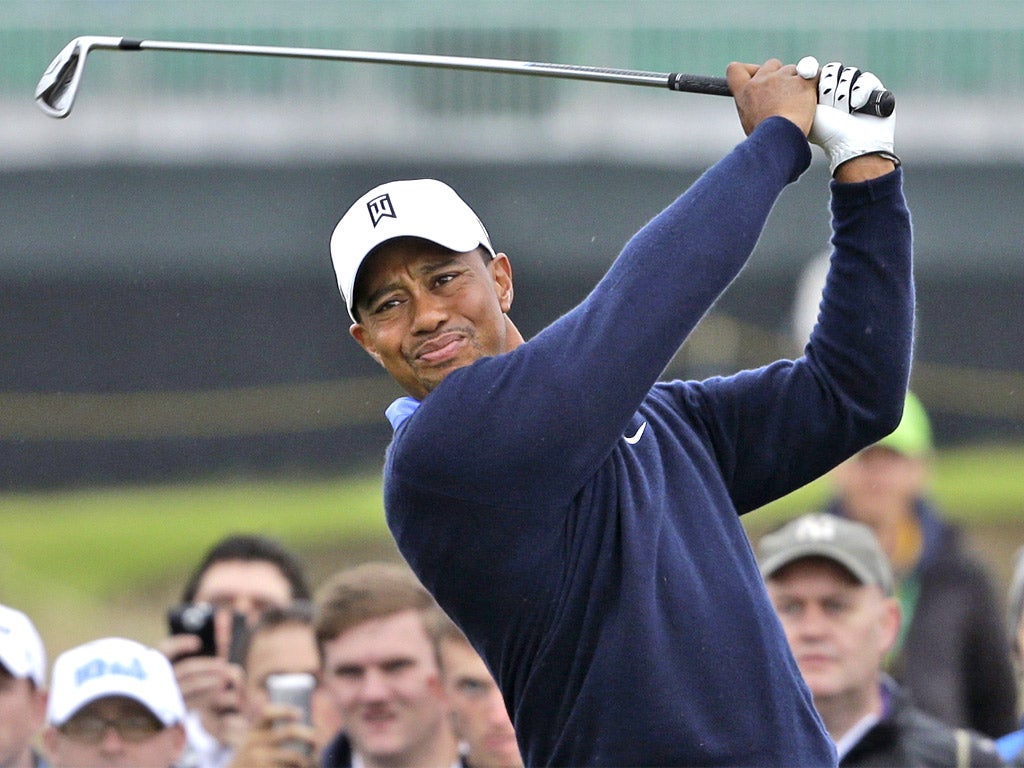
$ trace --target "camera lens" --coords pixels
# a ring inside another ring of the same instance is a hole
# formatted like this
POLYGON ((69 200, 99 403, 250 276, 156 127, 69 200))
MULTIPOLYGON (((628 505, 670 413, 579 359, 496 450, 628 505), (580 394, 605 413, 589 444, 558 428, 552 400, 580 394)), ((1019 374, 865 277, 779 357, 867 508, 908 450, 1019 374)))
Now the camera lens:
POLYGON ((198 632, 203 626, 210 612, 210 607, 203 605, 194 605, 186 608, 182 613, 182 624, 185 629, 190 632, 198 632))

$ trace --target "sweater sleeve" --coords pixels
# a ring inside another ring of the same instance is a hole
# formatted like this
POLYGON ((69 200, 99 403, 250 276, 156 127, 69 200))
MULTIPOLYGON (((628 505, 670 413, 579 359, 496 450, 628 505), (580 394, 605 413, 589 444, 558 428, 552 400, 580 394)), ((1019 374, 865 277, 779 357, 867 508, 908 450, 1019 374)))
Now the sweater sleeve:
POLYGON ((710 442, 739 512, 756 508, 815 479, 858 450, 890 433, 899 422, 910 372, 913 339, 914 297, 910 216, 902 194, 902 169, 883 177, 858 184, 832 184, 833 251, 818 318, 803 357, 795 361, 780 361, 764 368, 706 382, 685 391, 695 418, 705 419, 710 442))
POLYGON ((399 435, 402 441, 415 434, 394 461, 392 470, 407 479, 418 478, 438 493, 484 503, 534 507, 564 505, 609 454, 649 390, 693 328, 747 262, 779 193, 810 165, 810 149, 802 132, 787 119, 770 118, 631 239, 605 276, 579 306, 510 354, 484 359, 451 374, 426 400, 399 435), (519 484, 509 478, 530 478, 519 484))

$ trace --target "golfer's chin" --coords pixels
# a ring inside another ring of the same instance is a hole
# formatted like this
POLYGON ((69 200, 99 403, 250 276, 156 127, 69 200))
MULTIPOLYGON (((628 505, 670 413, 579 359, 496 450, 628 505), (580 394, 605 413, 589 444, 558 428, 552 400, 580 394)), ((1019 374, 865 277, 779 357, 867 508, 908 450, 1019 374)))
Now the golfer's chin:
POLYGON ((450 363, 442 366, 432 366, 425 370, 421 370, 417 372, 417 382, 418 388, 422 393, 421 399, 438 386, 454 371, 470 363, 455 364, 450 363))
POLYGON ((421 400, 438 386, 453 372, 474 362, 482 356, 470 347, 466 347, 463 354, 449 358, 439 362, 425 363, 421 361, 411 367, 412 378, 414 382, 412 385, 419 394, 413 394, 413 390, 408 386, 403 387, 414 397, 421 400))

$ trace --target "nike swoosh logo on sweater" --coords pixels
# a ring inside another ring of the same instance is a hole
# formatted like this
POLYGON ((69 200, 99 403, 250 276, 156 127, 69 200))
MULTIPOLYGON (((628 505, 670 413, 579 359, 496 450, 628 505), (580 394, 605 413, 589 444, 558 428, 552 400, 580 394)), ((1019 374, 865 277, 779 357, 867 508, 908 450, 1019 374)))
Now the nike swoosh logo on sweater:
POLYGON ((631 436, 624 436, 623 438, 628 444, 633 445, 639 441, 645 431, 647 424, 645 420, 637 430, 635 434, 631 436))

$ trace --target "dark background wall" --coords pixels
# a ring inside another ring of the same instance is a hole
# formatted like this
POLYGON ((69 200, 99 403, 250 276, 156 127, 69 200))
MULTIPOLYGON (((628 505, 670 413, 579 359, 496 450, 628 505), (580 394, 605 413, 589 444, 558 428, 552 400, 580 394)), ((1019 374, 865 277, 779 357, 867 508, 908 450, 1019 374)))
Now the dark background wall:
MULTIPOLYGON (((379 413, 398 391, 347 336, 348 319, 335 287, 327 248, 331 229, 347 204, 372 186, 390 178, 435 176, 451 182, 486 221, 496 246, 510 254, 517 274, 516 321, 528 336, 583 297, 631 234, 698 176, 701 168, 596 164, 418 164, 259 165, 107 165, 0 172, 0 488, 283 471, 319 472, 378 465, 390 431, 379 413)), ((1024 252, 1022 167, 935 164, 908 170, 906 188, 914 217, 919 295, 919 329, 915 384, 933 413, 940 443, 1024 439, 1024 409, 1018 384, 1024 377, 1024 252)), ((788 335, 794 287, 805 264, 828 244, 826 171, 817 163, 800 182, 784 192, 750 265, 718 304, 693 352, 681 355, 671 375, 697 376, 796 354, 788 335)))

